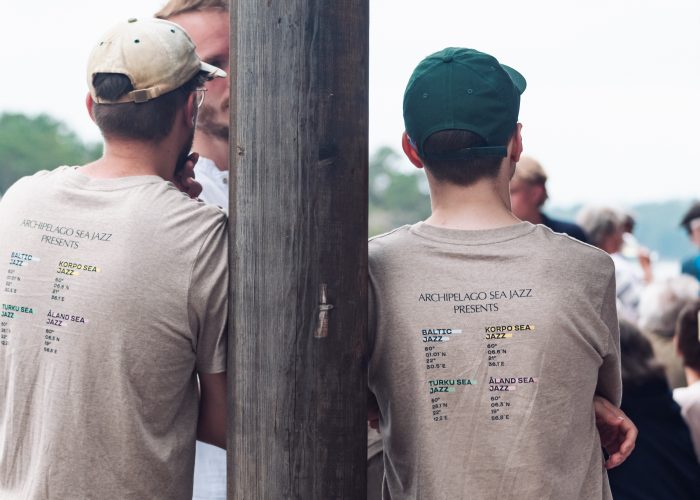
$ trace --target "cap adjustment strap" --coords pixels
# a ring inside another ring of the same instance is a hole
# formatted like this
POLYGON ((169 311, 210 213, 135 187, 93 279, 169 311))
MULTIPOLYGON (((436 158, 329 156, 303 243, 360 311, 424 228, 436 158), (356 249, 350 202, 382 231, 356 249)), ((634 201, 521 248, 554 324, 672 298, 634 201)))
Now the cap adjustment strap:
POLYGON ((450 152, 439 154, 425 154, 421 157, 426 160, 468 160, 481 157, 496 157, 503 158, 507 156, 507 148, 504 146, 495 146, 493 147, 482 147, 466 148, 450 152))

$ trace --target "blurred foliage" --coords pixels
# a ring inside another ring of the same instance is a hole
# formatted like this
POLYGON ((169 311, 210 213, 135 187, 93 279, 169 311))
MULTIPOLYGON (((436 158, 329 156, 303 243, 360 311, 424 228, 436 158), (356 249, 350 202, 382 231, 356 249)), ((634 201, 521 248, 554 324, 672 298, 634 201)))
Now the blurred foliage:
POLYGON ((63 123, 45 114, 31 117, 22 114, 6 113, 0 115, 0 195, 6 191, 15 181, 24 176, 31 175, 40 170, 50 170, 62 165, 82 165, 101 156, 102 144, 85 144, 63 123))
POLYGON ((416 169, 412 171, 400 166, 401 156, 390 147, 382 147, 371 156, 369 166, 369 235, 372 236, 386 232, 396 227, 406 224, 410 224, 427 218, 430 213, 430 203, 426 179, 424 173, 416 169))

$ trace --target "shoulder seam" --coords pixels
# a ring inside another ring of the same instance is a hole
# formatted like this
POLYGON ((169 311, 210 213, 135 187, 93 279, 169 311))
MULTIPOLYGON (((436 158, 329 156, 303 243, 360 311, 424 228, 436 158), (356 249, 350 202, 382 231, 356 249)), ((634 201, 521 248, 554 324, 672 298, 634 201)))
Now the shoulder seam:
POLYGON ((374 241, 373 240, 388 236, 396 232, 407 228, 411 226, 407 224, 406 224, 393 229, 389 231, 369 238, 368 242, 374 241))

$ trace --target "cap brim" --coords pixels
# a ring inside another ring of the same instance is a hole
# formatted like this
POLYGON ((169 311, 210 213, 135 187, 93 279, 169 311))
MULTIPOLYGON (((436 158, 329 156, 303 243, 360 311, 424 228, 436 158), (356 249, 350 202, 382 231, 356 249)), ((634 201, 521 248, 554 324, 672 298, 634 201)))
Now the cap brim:
POLYGON ((525 91, 527 84, 525 79, 519 72, 512 68, 508 66, 501 64, 501 66, 504 70, 509 76, 518 90, 521 95, 525 91))
POLYGON ((219 78, 224 78, 228 75, 226 72, 217 67, 204 62, 201 62, 200 70, 207 73, 208 79, 219 78))

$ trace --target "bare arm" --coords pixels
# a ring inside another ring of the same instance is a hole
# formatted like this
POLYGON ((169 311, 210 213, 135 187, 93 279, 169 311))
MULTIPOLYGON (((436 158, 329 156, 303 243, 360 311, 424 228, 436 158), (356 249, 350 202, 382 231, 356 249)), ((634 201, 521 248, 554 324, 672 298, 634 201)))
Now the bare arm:
POLYGON ((197 431, 197 439, 203 442, 208 443, 226 449, 226 372, 214 374, 199 374, 200 388, 199 417, 197 431))

